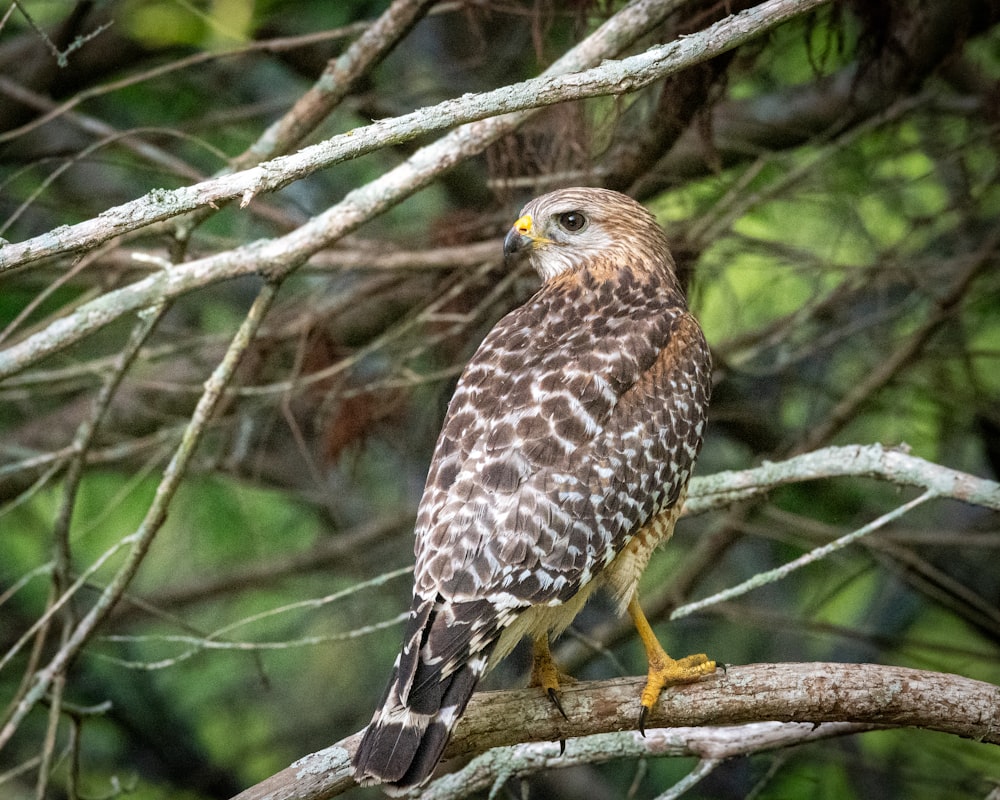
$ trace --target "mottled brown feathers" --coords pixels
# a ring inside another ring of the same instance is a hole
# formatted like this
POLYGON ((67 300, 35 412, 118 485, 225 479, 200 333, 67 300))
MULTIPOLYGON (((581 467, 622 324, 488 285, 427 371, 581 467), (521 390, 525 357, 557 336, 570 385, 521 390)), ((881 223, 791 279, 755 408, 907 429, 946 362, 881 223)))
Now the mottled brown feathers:
POLYGON ((661 228, 643 207, 617 192, 579 187, 554 192, 531 201, 505 240, 505 253, 527 257, 545 281, 536 294, 493 327, 467 366, 453 396, 434 455, 417 517, 414 604, 389 688, 362 741, 354 764, 359 780, 410 786, 427 779, 479 678, 524 635, 562 631, 596 585, 609 585, 624 605, 629 600, 652 548, 669 535, 703 437, 710 386, 710 358, 700 327, 687 310, 661 228))

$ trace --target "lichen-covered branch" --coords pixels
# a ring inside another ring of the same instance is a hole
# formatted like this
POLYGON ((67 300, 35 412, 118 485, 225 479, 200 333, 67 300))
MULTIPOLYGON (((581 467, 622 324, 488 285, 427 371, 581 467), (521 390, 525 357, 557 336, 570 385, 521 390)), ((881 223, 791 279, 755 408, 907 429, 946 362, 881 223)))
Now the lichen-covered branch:
POLYGON ((1000 484, 939 465, 912 455, 901 448, 890 448, 877 444, 832 446, 774 463, 766 462, 759 467, 740 471, 727 471, 692 479, 685 508, 686 514, 697 514, 762 495, 780 486, 795 482, 847 476, 866 476, 890 481, 899 485, 921 488, 937 495, 1000 511, 1000 484))
POLYGON ((26 241, 0 247, 0 271, 22 266, 43 258, 93 246, 136 229, 206 206, 242 197, 244 204, 257 194, 277 190, 320 169, 436 131, 498 115, 527 110, 566 101, 634 91, 687 66, 706 60, 760 35, 779 24, 827 2, 823 0, 769 0, 759 6, 727 18, 701 32, 619 61, 612 61, 584 70, 619 51, 623 32, 633 41, 666 13, 671 3, 639 0, 612 18, 617 36, 608 37, 608 23, 556 63, 543 76, 481 94, 463 96, 339 135, 290 155, 268 161, 252 168, 172 191, 158 190, 77 225, 63 227, 26 241), (645 18, 648 23, 637 28, 633 17, 645 18), (610 49, 600 44, 614 43, 610 49))
POLYGON ((594 734, 573 739, 572 746, 563 748, 557 742, 535 742, 492 749, 473 759, 468 765, 435 781, 422 792, 413 794, 424 800, 459 800, 474 791, 498 790, 507 779, 526 777, 546 769, 561 769, 584 764, 596 764, 623 759, 670 757, 698 757, 702 764, 716 766, 729 759, 882 728, 864 723, 824 723, 818 724, 771 721, 721 727, 675 727, 647 730, 644 736, 636 730, 594 734))

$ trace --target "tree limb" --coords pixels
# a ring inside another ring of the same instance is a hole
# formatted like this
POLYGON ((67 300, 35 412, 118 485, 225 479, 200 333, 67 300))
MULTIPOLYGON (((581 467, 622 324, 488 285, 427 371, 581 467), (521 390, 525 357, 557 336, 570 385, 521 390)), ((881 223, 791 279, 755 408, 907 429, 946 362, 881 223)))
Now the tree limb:
POLYGON ((279 154, 284 153, 303 140, 343 99, 359 78, 385 57, 437 0, 395 0, 388 9, 376 20, 338 57, 330 61, 322 74, 289 111, 273 124, 245 151, 233 160, 231 168, 242 169, 279 154))
POLYGON ((762 466, 742 471, 724 471, 709 476, 692 478, 684 513, 696 514, 762 495, 781 485, 815 479, 850 476, 866 476, 885 479, 903 486, 919 487, 941 496, 1000 511, 1000 484, 939 465, 909 454, 902 449, 890 448, 877 444, 833 446, 777 462, 765 462, 762 466))
MULTIPOLYGON (((729 725, 773 721, 818 724, 847 723, 893 727, 915 727, 947 733, 1000 746, 1000 687, 956 675, 874 664, 792 663, 737 666, 693 684, 667 688, 650 714, 651 727, 729 725)), ((568 719, 564 719, 545 695, 535 689, 478 693, 473 696, 446 752, 446 759, 529 742, 567 740, 567 752, 573 753, 576 737, 634 729, 644 676, 603 681, 568 684, 559 695, 568 719)), ((361 737, 358 732, 327 748, 300 759, 287 768, 239 794, 235 800, 320 800, 340 794, 354 785, 349 762, 361 737)), ((729 757, 734 753, 708 739, 700 745, 703 757, 729 757)))
MULTIPOLYGON (((498 115, 538 108, 560 102, 634 91, 683 68, 706 60, 759 36, 779 24, 829 1, 825 0, 769 0, 759 6, 727 18, 698 33, 618 61, 608 61, 584 71, 577 71, 610 53, 598 50, 576 66, 545 75, 480 94, 467 95, 349 131, 287 156, 279 157, 242 171, 174 190, 154 190, 141 198, 109 210, 88 221, 59 228, 23 242, 0 247, 0 273, 53 255, 89 248, 149 224, 240 197, 244 206, 256 195, 281 188, 316 171, 432 132, 498 115)), ((639 2, 632 6, 664 4, 639 2)))
MULTIPOLYGON (((620 61, 609 61, 596 68, 561 76, 548 75, 480 95, 467 96, 344 134, 290 156, 279 158, 242 172, 170 192, 161 189, 77 225, 59 228, 23 243, 0 246, 0 271, 28 264, 41 258, 92 246, 153 222, 242 195, 244 204, 261 192, 275 190, 322 167, 465 120, 485 120, 464 126, 414 154, 409 160, 376 180, 348 194, 344 200, 283 237, 253 242, 227 252, 173 266, 168 270, 97 298, 0 354, 0 379, 16 373, 38 360, 67 347, 122 316, 159 301, 173 298, 197 288, 240 275, 262 273, 277 276, 294 270, 317 252, 430 183, 435 177, 486 146, 525 118, 509 113, 579 98, 631 92, 661 77, 735 47, 786 20, 822 4, 826 0, 772 0, 724 20, 702 32, 620 61)), ((645 4, 637 3, 620 12, 608 22, 622 21, 594 42, 597 32, 551 67, 561 72, 600 59, 600 46, 617 53, 623 34, 639 35, 657 15, 647 9, 640 29, 622 15, 645 4)))

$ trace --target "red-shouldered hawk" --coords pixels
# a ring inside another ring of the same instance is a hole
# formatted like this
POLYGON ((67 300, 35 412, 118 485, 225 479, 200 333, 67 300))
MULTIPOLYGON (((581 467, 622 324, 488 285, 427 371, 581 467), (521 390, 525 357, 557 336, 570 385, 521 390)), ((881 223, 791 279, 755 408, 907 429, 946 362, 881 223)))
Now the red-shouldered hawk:
POLYGON ((675 661, 662 650, 638 603, 635 590, 654 547, 670 538, 703 437, 710 390, 710 355, 700 327, 688 311, 663 232, 647 209, 621 193, 595 188, 574 188, 551 192, 528 203, 503 242, 507 257, 525 253, 544 283, 529 301, 503 318, 487 336, 461 375, 436 447, 416 523, 415 587, 403 644, 380 707, 365 733, 354 760, 356 779, 405 787, 420 784, 431 774, 479 679, 525 635, 534 639, 533 684, 541 686, 557 704, 558 672, 549 653, 548 638, 565 630, 595 588, 606 586, 633 618, 648 654, 649 674, 641 699, 640 727, 665 684, 693 680, 716 669, 703 654, 675 661))

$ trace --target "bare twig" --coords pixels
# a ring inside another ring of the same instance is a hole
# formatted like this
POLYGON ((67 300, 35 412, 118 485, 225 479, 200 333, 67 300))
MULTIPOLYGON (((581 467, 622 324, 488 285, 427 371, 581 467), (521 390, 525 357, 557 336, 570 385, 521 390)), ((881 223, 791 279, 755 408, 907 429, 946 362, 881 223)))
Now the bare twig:
POLYGON ((116 618, 126 617, 139 611, 152 609, 177 611, 192 605, 243 591, 257 591, 290 576, 301 576, 316 572, 329 571, 339 563, 356 558, 357 554, 398 531, 412 525, 414 514, 407 512, 376 518, 350 529, 337 531, 336 535, 323 538, 307 551, 282 557, 270 556, 259 562, 250 563, 231 570, 214 572, 203 580, 187 585, 169 585, 155 595, 141 599, 130 596, 125 596, 116 613, 116 618))
MULTIPOLYGON (((63 484, 62 499, 54 526, 54 567, 52 573, 52 597, 57 599, 67 591, 71 584, 72 557, 70 542, 71 521, 85 464, 86 455, 92 443, 94 435, 105 416, 117 389, 143 344, 151 333, 166 309, 166 304, 162 303, 142 316, 134 328, 128 342, 120 354, 115 370, 109 374, 95 400, 92 414, 80 425, 72 443, 74 453, 63 484)), ((49 707, 49 723, 38 774, 37 797, 44 798, 47 791, 59 720, 63 712, 62 699, 66 681, 65 672, 55 676, 49 707)), ((76 622, 71 603, 63 606, 59 648, 66 646, 76 622)), ((39 630, 38 637, 43 640, 47 637, 47 625, 39 630)), ((23 681, 22 688, 29 686, 31 681, 23 681)))
POLYGON ((297 36, 283 37, 249 42, 227 50, 200 52, 178 59, 78 92, 66 101, 50 107, 44 114, 17 128, 0 132, 0 144, 15 140, 64 115, 88 100, 108 95, 114 92, 176 72, 215 61, 255 52, 282 52, 311 44, 343 38, 359 33, 368 26, 368 22, 357 22, 338 28, 297 36))
MULTIPOLYGON (((119 131, 103 120, 77 112, 66 112, 64 116, 67 122, 88 133, 108 141, 120 139, 121 145, 150 162, 188 180, 201 180, 205 178, 204 173, 160 147, 140 138, 138 130, 119 131)), ((29 107, 43 111, 51 111, 57 107, 56 103, 47 97, 24 87, 8 77, 0 75, 0 93, 12 98, 29 107)), ((159 130, 158 133, 171 133, 166 130, 159 130)))
POLYGON ((14 707, 0 732, 0 749, 13 736, 23 719, 41 699, 84 645, 88 642, 98 626, 110 613, 128 587, 142 563, 151 544, 166 518, 168 507, 182 480, 193 455, 229 382, 277 293, 278 283, 268 283, 261 291, 242 324, 224 358, 207 382, 205 390, 186 428, 179 447, 164 472, 154 498, 142 522, 135 532, 118 543, 130 547, 125 561, 98 599, 76 626, 65 642, 47 665, 36 673, 31 687, 14 707))
POLYGON ((329 63, 320 77, 289 111, 267 129, 250 148, 232 161, 233 172, 289 151, 307 135, 343 100, 358 78, 382 60, 436 0, 395 0, 388 9, 358 37, 342 55, 329 63))
POLYGON ((752 590, 775 582, 801 568, 814 563, 870 534, 898 518, 912 509, 937 496, 933 490, 928 490, 912 500, 882 515, 868 524, 825 545, 816 548, 800 557, 771 570, 758 573, 751 578, 735 586, 698 601, 686 604, 674 610, 669 617, 673 620, 680 619, 702 609, 718 603, 738 597, 752 590))
POLYGON ((853 387, 833 408, 824 422, 811 429, 797 446, 799 453, 812 450, 828 441, 857 415, 858 411, 867 400, 887 385, 919 355, 942 325, 956 313, 973 280, 986 269, 994 265, 996 248, 1000 238, 1000 229, 995 229, 984 240, 966 267, 959 273, 942 297, 934 299, 934 306, 921 326, 913 332, 899 348, 877 365, 870 375, 853 387))
POLYGON ((102 25, 90 33, 78 36, 64 49, 60 50, 42 28, 38 25, 20 0, 13 0, 12 6, 16 6, 28 23, 44 42, 61 68, 66 68, 68 64, 68 56, 88 41, 97 36, 109 27, 110 23, 102 25))

